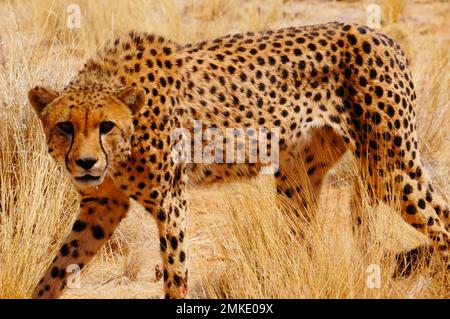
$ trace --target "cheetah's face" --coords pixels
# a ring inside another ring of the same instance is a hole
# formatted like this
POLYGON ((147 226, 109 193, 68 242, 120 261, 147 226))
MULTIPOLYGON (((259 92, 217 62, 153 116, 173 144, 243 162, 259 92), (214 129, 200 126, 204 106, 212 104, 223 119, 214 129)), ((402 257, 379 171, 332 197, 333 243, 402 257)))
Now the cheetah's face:
POLYGON ((143 106, 145 99, 145 92, 139 88, 127 88, 116 94, 97 92, 88 93, 83 91, 59 93, 42 87, 37 87, 29 91, 29 101, 42 121, 50 154, 61 166, 66 168, 78 188, 94 187, 101 184, 106 176, 114 173, 131 152, 131 137, 133 133, 133 115, 143 106))

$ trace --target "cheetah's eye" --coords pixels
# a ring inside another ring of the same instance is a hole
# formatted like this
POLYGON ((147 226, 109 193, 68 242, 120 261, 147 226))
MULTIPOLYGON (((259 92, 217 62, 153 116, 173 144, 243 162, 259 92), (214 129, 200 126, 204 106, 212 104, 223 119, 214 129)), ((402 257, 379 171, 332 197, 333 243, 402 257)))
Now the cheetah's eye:
POLYGON ((106 134, 108 133, 114 128, 115 124, 113 122, 109 121, 102 121, 100 125, 100 133, 102 134, 106 134))
POLYGON ((72 123, 69 121, 64 121, 66 122, 61 122, 57 124, 58 129, 64 134, 67 135, 73 135, 74 131, 74 127, 72 123))

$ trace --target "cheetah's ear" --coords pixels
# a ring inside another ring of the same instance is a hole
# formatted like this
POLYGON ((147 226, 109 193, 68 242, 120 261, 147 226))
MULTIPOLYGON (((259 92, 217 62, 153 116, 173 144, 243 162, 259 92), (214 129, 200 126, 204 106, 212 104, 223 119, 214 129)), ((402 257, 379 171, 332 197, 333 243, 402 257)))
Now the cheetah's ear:
POLYGON ((119 93, 118 98, 128 106, 133 114, 134 114, 138 113, 145 103, 146 94, 144 90, 145 89, 143 89, 139 87, 130 87, 123 90, 119 93))
POLYGON ((43 87, 35 87, 28 92, 28 98, 30 103, 33 107, 37 114, 40 116, 45 107, 49 104, 57 97, 58 97, 58 93, 50 89, 43 87))

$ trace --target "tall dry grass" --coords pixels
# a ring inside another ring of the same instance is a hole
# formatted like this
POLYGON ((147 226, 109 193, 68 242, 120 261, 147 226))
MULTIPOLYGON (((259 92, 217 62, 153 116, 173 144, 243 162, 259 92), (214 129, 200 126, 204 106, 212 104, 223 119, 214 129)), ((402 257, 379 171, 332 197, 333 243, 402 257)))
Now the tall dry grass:
POLYGON ((67 80, 66 72, 68 67, 68 61, 65 52, 53 50, 51 44, 42 51, 35 48, 42 48, 40 40, 22 31, 14 13, 6 8, 12 4, 2 3, 0 67, 0 94, 1 98, 0 115, 0 191, 1 195, 0 208, 0 298, 23 298, 29 296, 42 271, 56 252, 61 241, 72 221, 76 207, 76 197, 61 170, 47 157, 45 139, 41 132, 40 123, 27 105, 26 93, 33 82, 47 81, 53 84, 57 81, 67 80))
MULTIPOLYGON (((64 174, 48 157, 40 124, 27 104, 26 93, 32 85, 43 84, 58 88, 68 81, 89 55, 107 39, 123 31, 134 29, 158 33, 180 42, 192 42, 236 32, 305 24, 302 21, 342 20, 341 11, 356 8, 364 12, 361 2, 339 3, 322 1, 314 5, 314 11, 308 1, 209 0, 107 1, 77 1, 82 12, 80 28, 67 29, 67 0, 8 0, 0 2, 0 157, 0 298, 26 298, 55 253, 69 228, 77 209, 76 196, 64 174), (287 18, 294 10, 303 20, 287 18)), ((222 226, 212 229, 209 238, 215 238, 212 253, 217 263, 197 263, 191 274, 201 277, 200 288, 192 295, 203 297, 262 297, 355 298, 447 296, 437 276, 432 279, 433 266, 423 266, 416 275, 406 280, 394 281, 389 277, 393 260, 383 258, 386 250, 400 247, 411 238, 404 235, 408 228, 395 237, 396 229, 386 229, 386 220, 396 214, 385 207, 378 208, 375 232, 380 239, 387 238, 392 247, 371 247, 367 256, 362 256, 351 236, 348 195, 353 173, 352 162, 344 160, 339 169, 334 171, 326 186, 320 206, 314 211, 315 221, 307 227, 286 217, 276 205, 281 200, 273 193, 273 181, 263 177, 257 181, 226 187, 215 192, 218 199, 227 203, 222 226), (381 271, 381 289, 368 289, 366 268, 372 263, 379 264, 381 271), (309 254, 302 240, 290 232, 291 228, 302 229, 315 253, 309 254)), ((449 74, 448 41, 443 41, 431 56, 428 49, 435 41, 411 32, 402 32, 408 51, 412 53, 413 68, 418 94, 418 112, 422 151, 426 156, 430 168, 444 193, 448 192, 449 150, 450 111, 448 105, 449 74)), ((143 214, 132 213, 94 263, 99 270, 88 268, 85 277, 93 281, 95 295, 104 288, 116 289, 114 297, 123 297, 126 291, 118 283, 133 283, 139 293, 142 281, 157 281, 145 269, 143 243, 157 240, 152 228, 141 221, 143 214)), ((408 24, 405 1, 394 1, 401 4, 385 8, 393 12, 387 23, 394 25, 397 20, 408 24)), ((147 297, 145 291, 132 296, 147 297)), ((201 230, 205 238, 209 230, 201 230)), ((194 240, 194 249, 201 246, 194 240)), ((72 296, 83 297, 83 292, 72 296)))
POLYGON ((380 0, 379 2, 382 9, 382 23, 384 24, 397 23, 401 17, 402 14, 407 4, 407 1, 403 0, 380 0))

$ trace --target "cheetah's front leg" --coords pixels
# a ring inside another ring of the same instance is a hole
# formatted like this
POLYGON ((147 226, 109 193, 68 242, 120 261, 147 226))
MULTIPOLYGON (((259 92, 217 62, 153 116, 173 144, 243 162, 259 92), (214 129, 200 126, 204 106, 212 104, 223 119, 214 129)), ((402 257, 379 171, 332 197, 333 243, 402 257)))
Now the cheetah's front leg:
POLYGON ((35 289, 33 294, 33 298, 57 298, 65 288, 68 274, 71 269, 70 265, 77 265, 80 269, 87 264, 102 246, 110 237, 112 233, 121 220, 126 214, 129 208, 129 201, 128 197, 115 187, 112 181, 108 178, 105 182, 96 189, 86 192, 80 192, 81 198, 80 211, 71 231, 55 258, 35 289))
POLYGON ((186 232, 186 202, 182 191, 180 195, 173 198, 169 201, 170 204, 159 212, 157 218, 160 241, 160 247, 163 261, 164 277, 164 290, 166 299, 174 299, 185 298, 187 294, 187 279, 188 275, 187 264, 187 246, 185 238, 186 232))

